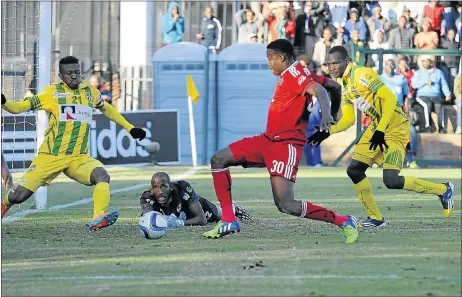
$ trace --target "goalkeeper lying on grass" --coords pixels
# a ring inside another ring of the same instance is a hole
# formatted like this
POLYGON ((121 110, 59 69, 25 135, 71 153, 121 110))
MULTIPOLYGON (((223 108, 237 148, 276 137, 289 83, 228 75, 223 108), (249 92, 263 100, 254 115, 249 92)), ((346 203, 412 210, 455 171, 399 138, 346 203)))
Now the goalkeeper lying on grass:
MULTIPOLYGON (((159 172, 154 174, 151 180, 151 185, 150 189, 142 193, 140 200, 141 214, 142 215, 150 211, 156 211, 165 215, 169 228, 174 227, 181 227, 187 225, 204 225, 210 222, 218 222, 221 218, 222 213, 220 208, 208 200, 197 195, 189 183, 183 180, 172 182, 168 174, 163 172, 159 172)), ((236 217, 241 220, 250 220, 250 216, 247 210, 237 204, 233 204, 236 217)))
POLYGON ((94 209, 92 221, 87 225, 91 232, 114 224, 118 217, 118 210, 107 211, 110 200, 109 182, 110 178, 102 163, 88 155, 88 146, 91 122, 94 108, 99 109, 106 117, 125 128, 133 138, 141 140, 145 138, 146 132, 140 128, 136 128, 131 124, 113 107, 109 104, 105 103, 97 89, 89 86, 87 82, 82 80, 80 64, 77 58, 69 56, 59 60, 59 76, 61 81, 56 84, 47 86, 40 94, 28 98, 20 102, 8 102, 2 93, 2 108, 11 113, 16 114, 31 110, 45 110, 50 121, 45 133, 45 138, 36 156, 16 189, 9 190, 3 199, 1 206, 1 214, 2 218, 13 204, 20 204, 27 200, 41 186, 47 185, 62 172, 70 178, 84 185, 95 186, 93 191, 94 209))

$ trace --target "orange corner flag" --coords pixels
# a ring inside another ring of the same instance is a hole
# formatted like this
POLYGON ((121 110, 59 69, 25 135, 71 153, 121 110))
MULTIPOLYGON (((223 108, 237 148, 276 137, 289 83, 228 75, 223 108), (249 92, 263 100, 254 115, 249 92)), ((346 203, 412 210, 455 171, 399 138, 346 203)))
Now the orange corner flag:
POLYGON ((196 103, 200 96, 198 92, 194 82, 191 76, 192 75, 187 75, 187 81, 186 79, 187 87, 187 95, 190 96, 193 102, 196 103))

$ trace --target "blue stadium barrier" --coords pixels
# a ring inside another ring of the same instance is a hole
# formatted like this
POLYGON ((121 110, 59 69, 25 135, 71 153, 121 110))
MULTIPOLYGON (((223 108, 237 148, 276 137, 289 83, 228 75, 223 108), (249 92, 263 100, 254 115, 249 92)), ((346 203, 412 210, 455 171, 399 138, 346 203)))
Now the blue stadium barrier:
POLYGON ((213 110, 213 106, 209 107, 209 98, 215 93, 209 91, 213 86, 214 81, 208 77, 215 74, 214 69, 208 76, 209 70, 209 55, 206 48, 196 43, 185 42, 169 45, 158 50, 153 57, 153 76, 154 80, 153 84, 154 104, 154 109, 178 109, 180 113, 180 135, 181 159, 183 164, 192 164, 187 98, 186 75, 191 75, 200 94, 200 99, 193 106, 196 136, 198 164, 201 165, 207 164, 209 159, 206 143, 210 142, 208 135, 208 123, 215 123, 215 118, 209 119, 209 115, 214 116, 209 110, 213 110))
POLYGON ((247 136, 252 136, 264 132, 266 124, 266 118, 269 106, 273 93, 278 78, 272 74, 267 65, 266 50, 266 45, 255 43, 245 43, 241 44, 235 44, 226 48, 218 57, 218 92, 217 99, 218 123, 217 147, 221 148, 225 147, 230 143, 247 136))
POLYGON ((192 164, 187 103, 186 90, 186 75, 191 74, 201 96, 194 108, 194 113, 198 159, 200 165, 208 164, 211 157, 216 151, 241 138, 264 132, 268 108, 277 79, 268 69, 266 57, 266 46, 262 44, 251 43, 245 44, 236 44, 226 48, 217 56, 209 54, 206 48, 195 43, 183 42, 166 46, 157 51, 153 58, 154 84, 153 82, 154 108, 159 109, 180 109, 180 140, 182 164, 192 164))

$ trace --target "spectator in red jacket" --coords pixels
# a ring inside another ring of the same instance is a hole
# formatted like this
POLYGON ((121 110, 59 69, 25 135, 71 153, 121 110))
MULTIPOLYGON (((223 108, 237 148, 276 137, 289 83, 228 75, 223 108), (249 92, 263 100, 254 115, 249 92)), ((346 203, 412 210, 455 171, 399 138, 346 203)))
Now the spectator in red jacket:
POLYGON ((414 98, 415 92, 415 91, 412 87, 411 79, 414 74, 413 70, 409 67, 408 63, 408 59, 406 56, 402 56, 399 60, 398 66, 397 73, 400 74, 404 75, 409 88, 410 93, 414 98))
POLYGON ((429 18, 432 24, 432 26, 433 30, 437 32, 439 37, 440 36, 441 26, 442 17, 444 14, 444 7, 438 3, 440 1, 431 1, 426 5, 424 6, 424 10, 423 17, 425 18, 429 18))

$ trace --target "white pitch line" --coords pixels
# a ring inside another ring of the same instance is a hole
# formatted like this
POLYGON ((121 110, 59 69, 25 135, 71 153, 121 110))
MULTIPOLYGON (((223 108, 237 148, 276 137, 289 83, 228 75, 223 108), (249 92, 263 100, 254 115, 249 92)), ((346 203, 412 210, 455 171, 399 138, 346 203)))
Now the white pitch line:
POLYGON ((166 280, 195 281, 220 281, 232 279, 237 279, 241 280, 250 279, 277 279, 298 280, 321 279, 402 279, 402 276, 392 275, 330 275, 326 274, 298 275, 260 275, 251 274, 247 275, 227 275, 219 276, 221 275, 201 276, 164 276, 140 276, 118 275, 107 275, 85 276, 41 277, 34 278, 22 277, 16 278, 2 277, 1 281, 38 281, 77 280, 129 280, 138 279, 158 281, 166 280))
MULTIPOLYGON (((7 224, 22 219, 28 215, 34 213, 48 211, 50 212, 80 205, 87 204, 93 201, 93 197, 89 197, 71 203, 60 205, 53 206, 47 209, 43 210, 34 209, 30 209, 18 212, 2 220, 2 224, 7 224)), ((145 187, 148 185, 146 184, 139 184, 135 185, 110 191, 111 194, 115 194, 129 191, 145 187)), ((175 176, 172 180, 180 180, 185 178, 196 173, 199 168, 197 167, 193 167, 179 176, 175 176)))

